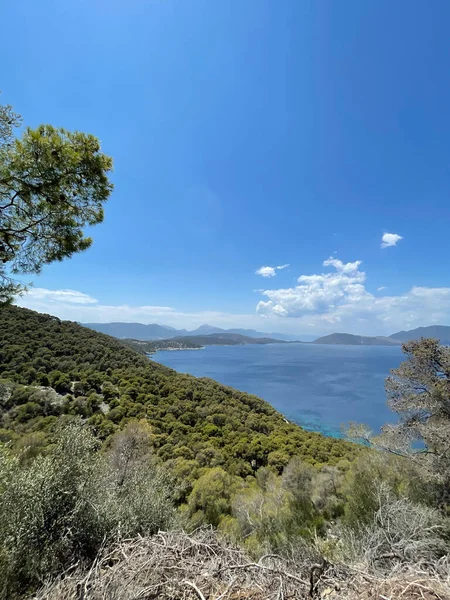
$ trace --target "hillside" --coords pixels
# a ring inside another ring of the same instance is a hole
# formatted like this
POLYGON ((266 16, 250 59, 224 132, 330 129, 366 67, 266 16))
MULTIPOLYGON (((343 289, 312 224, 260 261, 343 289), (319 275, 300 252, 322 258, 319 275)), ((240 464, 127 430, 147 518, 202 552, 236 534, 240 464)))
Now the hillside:
POLYGON ((450 344, 450 326, 435 325, 431 326, 421 327, 412 330, 402 331, 396 333, 390 336, 391 339, 403 342, 417 340, 423 337, 426 338, 432 338, 439 339, 444 344, 450 344))
POLYGON ((312 342, 314 344, 346 345, 358 345, 381 346, 395 346, 400 345, 401 342, 387 337, 379 336, 375 337, 365 336, 360 336, 344 333, 335 333, 321 337, 312 342))
POLYGON ((171 338, 169 341, 189 344, 193 347, 212 345, 234 345, 257 344, 287 343, 283 341, 266 337, 256 338, 234 333, 225 332, 223 333, 214 333, 206 335, 184 336, 171 338))
POLYGON ((13 306, 2 306, 0 332, 0 376, 4 382, 14 382, 3 387, 4 400, 0 414, 0 425, 3 439, 49 431, 60 414, 80 415, 92 425, 100 438, 105 439, 131 419, 146 419, 151 424, 153 449, 162 460, 191 460, 191 470, 212 464, 221 466, 233 474, 244 476, 252 473, 256 467, 287 459, 296 453, 312 463, 335 463, 343 457, 355 455, 354 446, 342 441, 324 437, 289 423, 266 402, 252 395, 243 393, 210 380, 181 374, 153 362, 118 340, 74 323, 13 306))

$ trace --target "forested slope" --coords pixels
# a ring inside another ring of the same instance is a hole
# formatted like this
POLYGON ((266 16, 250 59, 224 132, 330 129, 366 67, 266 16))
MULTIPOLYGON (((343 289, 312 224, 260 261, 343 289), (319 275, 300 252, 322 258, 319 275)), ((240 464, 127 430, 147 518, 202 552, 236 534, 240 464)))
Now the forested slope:
POLYGON ((147 419, 152 429, 152 442, 156 452, 165 461, 171 459, 183 464, 187 462, 191 469, 206 466, 221 466, 234 475, 246 476, 265 464, 281 469, 293 455, 299 455, 312 464, 323 463, 335 464, 344 457, 352 458, 356 452, 354 445, 306 431, 288 422, 266 402, 252 395, 234 390, 207 379, 179 374, 148 359, 115 339, 76 324, 14 306, 1 306, 0 311, 0 377, 2 381, 1 414, 2 439, 15 439, 17 435, 40 436, 45 444, 45 434, 60 414, 79 415, 88 420, 100 438, 105 439, 132 419, 147 419))

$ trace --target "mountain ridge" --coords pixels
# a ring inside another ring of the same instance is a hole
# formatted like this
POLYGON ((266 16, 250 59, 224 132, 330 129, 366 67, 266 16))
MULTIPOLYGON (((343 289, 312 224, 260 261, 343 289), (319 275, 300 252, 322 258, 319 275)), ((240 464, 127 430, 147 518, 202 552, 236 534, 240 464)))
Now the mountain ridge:
MULTIPOLYGON (((233 328, 227 329, 203 324, 193 330, 179 329, 154 323, 150 324, 118 322, 108 323, 85 323, 81 325, 91 329, 123 340, 128 339, 140 341, 158 341, 179 340, 183 338, 195 338, 191 343, 199 345, 212 345, 208 343, 204 344, 199 338, 206 336, 216 335, 225 340, 227 336, 239 335, 250 339, 247 341, 242 340, 236 343, 262 343, 250 341, 254 340, 269 339, 273 341, 263 343, 299 341, 298 337, 304 337, 280 333, 265 333, 253 329, 233 328)), ((408 330, 403 330, 388 336, 364 336, 347 333, 335 332, 318 338, 309 342, 314 344, 361 345, 396 345, 408 341, 428 337, 436 338, 445 344, 450 344, 450 326, 438 325, 432 325, 408 330)))
POLYGON ((132 339, 144 341, 164 340, 176 337, 229 333, 230 334, 238 334, 252 338, 272 338, 279 341, 296 341, 298 337, 290 334, 260 332, 253 329, 247 329, 237 328, 225 329, 204 324, 193 330, 181 329, 177 329, 169 326, 157 324, 144 324, 136 322, 129 323, 125 322, 111 322, 109 323, 79 323, 83 326, 102 333, 121 339, 132 339))
POLYGON ((312 344, 346 345, 384 346, 400 346, 402 342, 389 337, 381 336, 362 336, 344 333, 333 333, 326 336, 323 336, 313 341, 312 344))
POLYGON ((450 344, 450 326, 440 325, 433 325, 429 326, 421 327, 410 330, 403 330, 389 336, 390 338, 404 342, 419 339, 422 337, 439 339, 443 344, 450 344))

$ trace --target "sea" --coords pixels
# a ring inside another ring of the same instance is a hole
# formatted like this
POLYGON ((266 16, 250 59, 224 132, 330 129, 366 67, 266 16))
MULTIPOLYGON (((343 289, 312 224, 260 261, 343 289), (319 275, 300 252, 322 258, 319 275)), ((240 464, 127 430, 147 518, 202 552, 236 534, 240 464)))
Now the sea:
POLYGON ((400 346, 354 346, 301 344, 280 344, 229 346, 208 346, 200 350, 158 351, 152 359, 181 373, 186 373, 199 377, 208 377, 228 386, 257 395, 268 402, 288 419, 311 431, 318 431, 328 436, 341 437, 344 426, 351 421, 367 424, 376 433, 383 424, 396 421, 395 414, 387 407, 384 383, 391 369, 398 367, 404 358, 400 346))

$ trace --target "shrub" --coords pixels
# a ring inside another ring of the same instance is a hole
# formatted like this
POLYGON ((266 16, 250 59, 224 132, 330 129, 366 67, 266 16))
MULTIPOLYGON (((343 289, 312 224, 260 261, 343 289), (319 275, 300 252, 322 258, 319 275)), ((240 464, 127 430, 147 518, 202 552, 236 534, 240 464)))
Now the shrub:
MULTIPOLYGON (((174 514, 170 484, 166 475, 152 462, 147 454, 139 455, 142 448, 136 443, 127 455, 123 450, 122 438, 118 439, 108 453, 101 455, 98 451, 98 443, 91 432, 76 419, 60 427, 56 434, 55 445, 46 456, 39 456, 23 466, 20 455, 14 456, 4 447, 0 448, 0 570, 2 577, 0 584, 0 599, 13 598, 33 589, 45 578, 51 577, 61 572, 76 561, 88 561, 94 557, 103 541, 113 540, 118 534, 131 535, 153 532, 159 528, 169 526, 174 514)), ((126 431, 121 436, 136 437, 126 431)))
POLYGON ((377 507, 371 522, 366 524, 360 523, 359 528, 351 527, 344 528, 341 535, 341 549, 344 560, 352 562, 363 561, 368 569, 389 571, 393 564, 398 563, 416 564, 424 561, 431 564, 446 553, 446 545, 443 539, 445 521, 437 511, 424 505, 414 503, 406 498, 396 498, 386 483, 381 483, 372 492, 374 502, 377 507))

